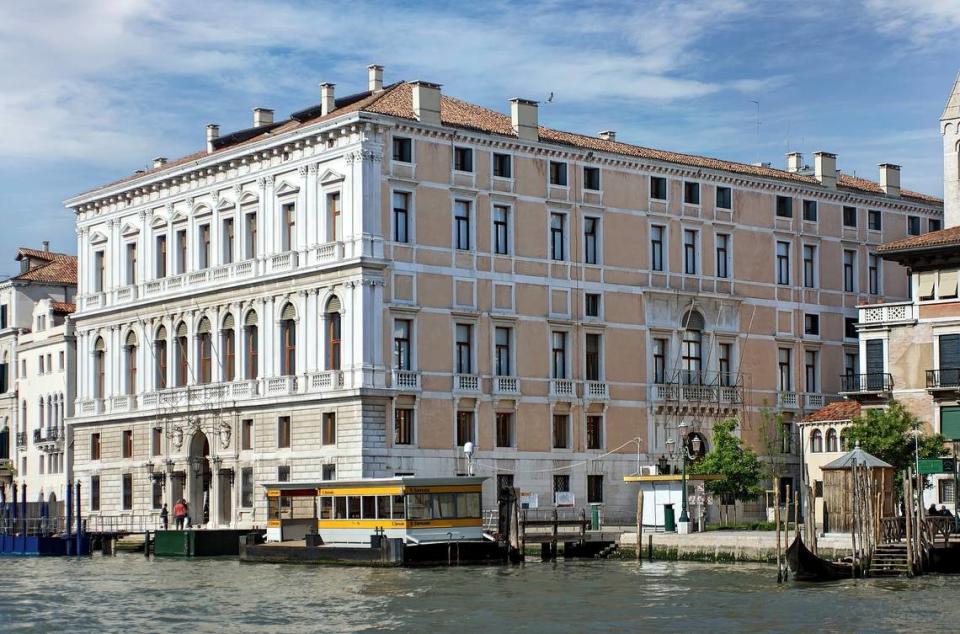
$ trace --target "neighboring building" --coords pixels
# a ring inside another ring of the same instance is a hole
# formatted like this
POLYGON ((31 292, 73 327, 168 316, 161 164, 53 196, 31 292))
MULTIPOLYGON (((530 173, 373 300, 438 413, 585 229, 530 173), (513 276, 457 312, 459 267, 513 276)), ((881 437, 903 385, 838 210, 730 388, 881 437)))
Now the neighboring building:
POLYGON ((801 442, 802 466, 804 479, 814 490, 813 508, 817 526, 822 527, 824 522, 823 467, 839 458, 845 453, 851 450, 846 440, 846 431, 853 419, 860 416, 861 408, 857 401, 837 401, 831 403, 801 420, 798 425, 801 442))
POLYGON ((515 98, 506 115, 442 95, 439 85, 423 82, 382 84, 382 68, 373 66, 368 91, 336 99, 332 84, 321 86, 321 103, 276 122, 270 110, 254 110, 254 127, 224 136, 208 125, 207 149, 69 199, 66 204, 76 215, 81 276, 77 321, 79 387, 74 429, 77 474, 89 491, 88 510, 95 515, 155 516, 160 505, 185 495, 198 515, 207 499, 212 525, 252 525, 266 520, 261 483, 408 474, 441 476, 467 472, 463 443, 478 445, 473 467, 480 474, 496 475, 484 487, 484 504, 493 505, 496 485, 511 483, 550 504, 556 493, 574 493, 577 507, 592 501, 630 508, 636 501, 622 477, 657 461, 683 420, 708 443, 713 420, 740 415, 747 442, 760 447, 782 430, 760 432, 759 411, 766 405, 787 415, 785 450, 796 474, 798 461, 791 421, 823 406, 840 388, 840 375, 857 362, 856 306, 872 298, 907 298, 903 269, 874 257, 874 246, 942 221, 941 201, 899 187, 899 167, 882 165, 881 184, 841 174, 833 154, 817 153, 812 170, 794 152, 784 170, 654 150, 619 142, 609 130, 594 137, 541 128, 536 103, 515 98))
POLYGON ((18 487, 26 485, 28 502, 62 500, 69 462, 66 442, 62 435, 66 416, 71 412, 74 393, 72 328, 67 317, 73 310, 77 280, 77 260, 74 256, 51 252, 46 241, 41 249, 19 248, 16 256, 21 272, 0 285, 0 423, 0 428, 8 429, 12 439, 3 458, 9 458, 14 465, 18 487))
MULTIPOLYGON (((858 372, 845 378, 843 389, 848 398, 857 400, 865 406, 881 407, 891 399, 899 400, 924 423, 928 432, 941 432, 949 439, 960 439, 960 299, 957 292, 960 275, 960 191, 957 181, 960 170, 960 80, 958 76, 940 122, 944 146, 945 229, 923 235, 912 236, 881 245, 876 252, 885 260, 907 268, 911 273, 911 301, 860 305, 857 328, 860 335, 861 360, 858 372)), ((953 475, 934 476, 934 486, 924 491, 925 505, 936 502, 956 511, 953 475)))

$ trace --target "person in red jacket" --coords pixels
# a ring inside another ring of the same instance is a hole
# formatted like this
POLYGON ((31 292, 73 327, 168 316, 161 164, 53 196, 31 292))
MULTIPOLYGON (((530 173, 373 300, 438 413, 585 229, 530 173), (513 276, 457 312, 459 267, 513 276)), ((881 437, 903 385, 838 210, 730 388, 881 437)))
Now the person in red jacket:
POLYGON ((183 530, 186 516, 186 506, 182 497, 174 506, 175 526, 177 530, 183 530))

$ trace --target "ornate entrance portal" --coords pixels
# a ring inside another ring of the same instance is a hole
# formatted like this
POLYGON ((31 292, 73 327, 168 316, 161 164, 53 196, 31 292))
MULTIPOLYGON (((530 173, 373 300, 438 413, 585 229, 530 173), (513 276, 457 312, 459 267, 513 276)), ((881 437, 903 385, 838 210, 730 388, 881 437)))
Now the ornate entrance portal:
POLYGON ((195 526, 206 525, 210 519, 210 502, 212 475, 210 460, 210 448, 208 439, 203 432, 197 431, 191 438, 189 460, 190 464, 189 483, 188 489, 191 524, 195 526))

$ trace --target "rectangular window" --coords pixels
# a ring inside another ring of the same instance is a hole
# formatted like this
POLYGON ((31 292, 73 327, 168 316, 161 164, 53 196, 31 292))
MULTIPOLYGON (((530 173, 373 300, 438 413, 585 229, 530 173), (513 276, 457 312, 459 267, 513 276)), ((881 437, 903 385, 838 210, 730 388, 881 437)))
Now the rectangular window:
POLYGON ((683 233, 684 237, 684 273, 690 275, 697 275, 697 264, 698 256, 697 252, 698 232, 695 230, 685 229, 683 233))
POLYGON ((122 433, 122 458, 133 458, 133 430, 124 430, 122 433))
POLYGON ((471 148, 461 147, 454 147, 454 167, 455 171, 464 172, 473 172, 473 151, 471 148))
POLYGON ((551 185, 560 186, 567 186, 567 164, 564 162, 554 161, 550 161, 549 166, 549 181, 551 185))
POLYGON ((281 237, 282 239, 281 249, 284 251, 290 251, 296 249, 296 205, 292 202, 281 205, 282 233, 281 237))
POLYGON ((570 490, 570 476, 565 474, 555 474, 553 478, 553 483, 555 498, 557 493, 568 493, 570 490))
POLYGON ((493 173, 494 177, 507 179, 512 178, 512 158, 510 154, 494 153, 493 156, 493 173))
POLYGON ((884 344, 883 340, 877 339, 865 341, 865 360, 867 379, 869 386, 874 388, 878 388, 882 386, 882 381, 885 370, 885 363, 884 344))
POLYGON ((776 246, 777 282, 778 285, 790 285, 790 259, 789 255, 790 247, 790 242, 777 241, 776 246))
POLYGON ((844 318, 844 337, 847 338, 858 339, 858 332, 856 326, 857 322, 857 318, 848 318, 844 318))
POLYGON ((91 433, 90 454, 90 458, 92 461, 101 460, 101 433, 91 433))
POLYGON ((162 452, 162 444, 163 432, 162 428, 156 427, 152 429, 151 454, 153 456, 159 456, 162 452))
POLYGON ((340 192, 331 192, 327 197, 328 231, 328 242, 335 242, 343 239, 343 218, 340 192))
POLYGON ((587 449, 594 450, 603 448, 603 420, 602 416, 596 415, 588 415, 586 419, 587 443, 587 449))
POLYGON ((857 227, 858 222, 856 207, 850 206, 844 206, 842 212, 843 226, 853 228, 857 227))
POLYGON ((938 499, 941 504, 955 504, 955 481, 948 479, 938 480, 938 499))
POLYGON ((600 168, 596 167, 590 167, 584 166, 583 173, 584 189, 591 191, 599 191, 601 187, 600 176, 600 168))
POLYGON ((776 216, 780 217, 789 218, 793 218, 793 212, 792 207, 793 199, 788 196, 782 196, 778 195, 776 198, 776 216))
POLYGON ((509 210, 507 206, 496 205, 493 210, 494 248, 494 253, 501 255, 505 255, 509 254, 509 210))
POLYGON ((818 392, 817 367, 817 351, 808 351, 805 351, 804 364, 805 362, 805 390, 809 393, 814 393, 818 392))
POLYGON ((513 447, 513 414, 506 412, 498 412, 495 414, 496 436, 496 447, 513 447))
POLYGON ((725 279, 730 277, 729 268, 729 248, 730 236, 726 234, 717 234, 715 238, 716 260, 715 264, 716 268, 715 272, 716 277, 725 279))
POLYGON ((553 419, 553 449, 565 449, 569 448, 569 414, 554 414, 553 419))
POLYGON ((921 231, 921 220, 919 216, 907 216, 907 233, 910 235, 920 235, 921 231))
POLYGON ((410 445, 413 443, 414 431, 414 409, 399 408, 394 410, 394 445, 410 445))
POLYGON ((868 254, 868 285, 869 293, 875 295, 880 294, 880 258, 875 254, 868 254))
POLYGON ((325 412, 322 416, 322 445, 335 445, 337 442, 337 437, 336 414, 333 412, 325 412))
POLYGON ((455 248, 459 250, 470 250, 471 246, 470 215, 470 202, 459 200, 455 202, 454 214, 455 226, 455 248))
POLYGON ((222 264, 231 264, 234 260, 235 225, 233 218, 225 218, 222 222, 222 264))
POLYGON ((412 369, 411 352, 411 320, 402 319, 398 319, 394 321, 394 352, 393 363, 396 370, 408 371, 412 369))
POLYGON ((89 493, 90 501, 90 511, 100 511, 100 476, 95 475, 90 477, 90 489, 89 493))
POLYGON ((126 245, 126 285, 132 285, 137 283, 137 245, 134 241, 126 245))
POLYGON ((598 232, 599 218, 591 217, 584 217, 584 262, 587 264, 599 264, 598 249, 598 232))
POLYGON ((803 220, 813 222, 817 222, 818 212, 818 203, 814 200, 803 200, 802 204, 803 208, 803 220))
POLYGON ((208 268, 210 265, 210 251, 211 245, 210 224, 204 224, 197 227, 198 249, 198 269, 201 270, 208 268))
POLYGON ((186 229, 182 229, 175 232, 176 248, 176 273, 181 274, 185 273, 187 269, 187 258, 188 254, 187 235, 186 229))
POLYGON ((410 138, 400 137, 393 137, 392 144, 392 160, 397 162, 408 163, 412 163, 412 141, 410 138))
POLYGON ((595 504, 603 503, 603 475, 587 475, 587 503, 590 504, 597 503, 595 504))
POLYGON ((282 416, 278 418, 277 433, 277 444, 278 448, 289 448, 291 445, 291 422, 289 416, 282 416))
POLYGON ((856 252, 852 250, 844 250, 843 257, 843 270, 844 292, 855 292, 855 276, 856 252))
POLYGON ((666 361, 667 347, 668 343, 666 339, 659 338, 653 340, 653 344, 654 384, 662 384, 666 383, 665 379, 666 367, 666 361))
POLYGON ((695 182, 684 182, 684 197, 683 201, 685 204, 696 205, 700 205, 700 184, 695 182))
POLYGON ((456 370, 458 374, 472 374, 472 326, 469 324, 456 324, 456 370))
POLYGON ((651 176, 650 179, 650 198, 657 200, 667 200, 667 178, 651 176))
POLYGON ((63 351, 59 351, 58 356, 58 369, 62 371, 63 369, 64 371, 65 363, 65 355, 63 351))
POLYGON ((247 259, 252 259, 257 256, 258 240, 258 220, 256 211, 246 213, 244 217, 245 223, 245 253, 247 259))
POLYGON ((593 293, 585 293, 585 315, 588 317, 600 317, 600 295, 593 293))
POLYGON ((664 271, 663 249, 664 235, 665 228, 663 226, 653 225, 651 228, 651 244, 650 248, 651 264, 651 270, 656 271, 664 271))
POLYGON ((720 209, 724 209, 728 210, 732 208, 732 191, 730 187, 718 186, 716 189, 716 207, 720 209))
POLYGON ((941 219, 934 219, 932 218, 928 220, 928 231, 933 232, 941 230, 941 219))
POLYGON ((808 313, 804 315, 804 334, 807 335, 819 336, 820 332, 819 315, 808 313))
POLYGON ((406 192, 393 192, 393 241, 400 243, 409 243, 409 206, 410 194, 406 192))
POLYGON ((551 213, 550 218, 550 233, 551 259, 558 261, 565 261, 565 214, 551 213))
POLYGON ((805 288, 815 288, 816 284, 816 257, 817 247, 813 245, 803 245, 803 284, 805 288))
POLYGON ((511 369, 511 338, 512 333, 510 328, 497 326, 495 330, 495 370, 497 376, 512 376, 511 369))
POLYGON ((602 353, 602 340, 600 334, 592 333, 585 334, 585 378, 589 381, 602 381, 601 363, 602 353))
POLYGON ((240 506, 244 508, 251 508, 253 505, 253 491, 254 487, 253 474, 253 467, 243 467, 241 470, 241 492, 240 506))
POLYGON ((279 465, 277 472, 277 478, 278 482, 290 482, 290 465, 279 465))
POLYGON ((859 374, 859 358, 857 353, 850 353, 848 352, 844 354, 844 375, 850 377, 859 374))
POLYGON ((254 421, 251 419, 244 419, 242 422, 241 450, 253 450, 254 434, 254 421))
POLYGON ((102 292, 105 287, 105 255, 104 251, 99 250, 94 252, 93 280, 94 290, 96 292, 102 292))
POLYGON ((321 479, 325 481, 331 481, 336 479, 336 464, 323 464, 321 472, 321 479))
POLYGON ((868 210, 868 229, 874 231, 882 231, 882 215, 881 211, 877 210, 868 210))
POLYGON ((551 337, 552 346, 551 351, 551 377, 555 379, 565 379, 567 375, 566 370, 566 332, 561 332, 553 331, 551 337))
POLYGON ((127 473, 122 475, 122 510, 132 510, 133 506, 133 491, 132 474, 127 473))
POLYGON ((456 416, 456 443, 458 447, 462 447, 468 442, 474 442, 474 412, 470 411, 457 411, 456 416))
POLYGON ((721 386, 730 386, 734 384, 734 378, 732 372, 732 344, 728 343, 720 343, 718 347, 719 357, 718 356, 719 381, 721 386))
POLYGON ((792 372, 791 361, 792 351, 787 348, 780 348, 778 351, 778 389, 781 391, 792 391, 792 372))
POLYGON ((155 479, 151 481, 151 508, 154 510, 160 510, 163 505, 163 481, 155 479))

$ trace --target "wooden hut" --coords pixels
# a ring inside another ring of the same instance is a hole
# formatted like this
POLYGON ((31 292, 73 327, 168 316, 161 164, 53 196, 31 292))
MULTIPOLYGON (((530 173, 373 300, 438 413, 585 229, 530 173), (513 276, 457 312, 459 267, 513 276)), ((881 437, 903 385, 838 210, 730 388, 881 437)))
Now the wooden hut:
POLYGON ((861 449, 858 445, 851 451, 823 466, 824 532, 843 533, 851 532, 853 525, 853 465, 869 468, 873 480, 874 492, 882 492, 881 518, 895 516, 895 471, 892 466, 861 449))

